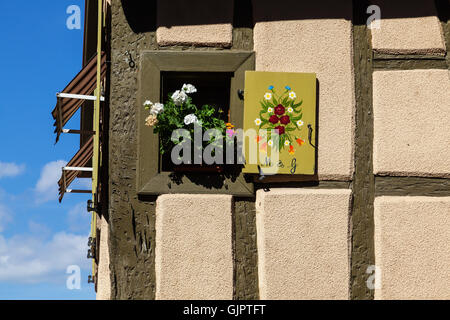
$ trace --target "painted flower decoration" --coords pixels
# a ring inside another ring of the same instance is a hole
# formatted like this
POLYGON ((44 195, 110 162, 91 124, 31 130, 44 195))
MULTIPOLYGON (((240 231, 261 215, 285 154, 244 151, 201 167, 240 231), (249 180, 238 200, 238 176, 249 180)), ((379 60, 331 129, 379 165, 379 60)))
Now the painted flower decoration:
POLYGON ((280 123, 284 125, 288 125, 291 121, 290 122, 290 117, 286 115, 284 117, 283 115, 280 119, 280 123))
POLYGON ((291 100, 295 100, 297 97, 296 93, 292 91, 289 93, 289 97, 291 100))
POLYGON ((300 138, 297 138, 296 141, 300 147, 301 146, 306 142, 300 138))
POLYGON ((277 117, 279 116, 273 115, 269 118, 269 122, 273 124, 277 124, 280 120, 281 119, 277 117))
POLYGON ((295 153, 294 147, 291 145, 289 149, 289 154, 294 155, 295 153))
POLYGON ((198 123, 198 118, 194 114, 191 114, 187 115, 184 119, 184 121, 185 125, 189 125, 194 123, 198 123))
POLYGON ((283 135, 285 132, 285 127, 283 126, 279 126, 275 127, 275 130, 278 130, 278 134, 281 135, 283 135))
POLYGON ((285 107, 283 105, 279 104, 275 109, 275 114, 278 115, 283 115, 285 112, 285 107))
POLYGON ((296 139, 294 135, 303 125, 303 112, 301 107, 304 101, 297 101, 297 96, 293 89, 288 85, 284 86, 285 90, 280 95, 272 84, 271 85, 268 87, 270 91, 266 93, 260 103, 262 108, 259 113, 260 117, 255 120, 255 124, 261 129, 272 130, 270 131, 276 130, 278 138, 271 141, 270 136, 266 139, 270 140, 268 145, 279 150, 287 148, 291 151, 293 150, 292 143, 295 143, 296 139))

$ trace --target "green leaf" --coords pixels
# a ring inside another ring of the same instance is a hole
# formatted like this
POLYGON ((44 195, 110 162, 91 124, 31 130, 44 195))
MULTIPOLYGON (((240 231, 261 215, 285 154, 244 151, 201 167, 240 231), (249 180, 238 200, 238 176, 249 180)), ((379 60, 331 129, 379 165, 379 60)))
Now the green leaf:
MULTIPOLYGON (((303 104, 303 100, 301 101, 297 104, 292 104, 292 107, 295 109, 299 107, 303 104)), ((292 103, 294 102, 293 100, 292 103)))
POLYGON ((275 106, 277 106, 279 103, 277 99, 275 97, 274 95, 272 101, 275 106))

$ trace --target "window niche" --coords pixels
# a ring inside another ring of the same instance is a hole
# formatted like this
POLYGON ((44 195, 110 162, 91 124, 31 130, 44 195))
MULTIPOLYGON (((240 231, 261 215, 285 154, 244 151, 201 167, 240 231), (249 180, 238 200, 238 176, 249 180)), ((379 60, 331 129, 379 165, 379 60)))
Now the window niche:
POLYGON ((155 102, 166 102, 169 94, 177 90, 185 83, 190 83, 197 87, 198 92, 193 95, 194 102, 198 107, 207 104, 222 109, 225 121, 233 123, 237 128, 243 128, 244 102, 239 98, 238 90, 244 90, 245 80, 245 71, 254 70, 255 62, 254 52, 230 51, 204 52, 190 51, 145 51, 141 54, 139 82, 138 105, 138 152, 137 175, 137 189, 139 195, 157 195, 171 193, 204 193, 227 194, 245 197, 254 196, 253 184, 245 179, 239 166, 233 166, 217 172, 191 171, 177 170, 170 160, 170 154, 161 157, 159 151, 159 136, 153 133, 153 129, 145 126, 144 121, 149 113, 143 107, 143 102, 148 99, 155 102))

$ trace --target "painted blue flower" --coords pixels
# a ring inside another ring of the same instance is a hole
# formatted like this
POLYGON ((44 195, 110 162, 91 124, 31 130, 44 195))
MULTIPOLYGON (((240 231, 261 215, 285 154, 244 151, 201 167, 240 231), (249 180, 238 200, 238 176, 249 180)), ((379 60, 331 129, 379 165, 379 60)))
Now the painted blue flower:
POLYGON ((291 87, 289 86, 284 87, 287 89, 285 90, 291 90, 291 87))
POLYGON ((270 87, 267 89, 272 90, 274 89, 274 86, 268 86, 270 87))

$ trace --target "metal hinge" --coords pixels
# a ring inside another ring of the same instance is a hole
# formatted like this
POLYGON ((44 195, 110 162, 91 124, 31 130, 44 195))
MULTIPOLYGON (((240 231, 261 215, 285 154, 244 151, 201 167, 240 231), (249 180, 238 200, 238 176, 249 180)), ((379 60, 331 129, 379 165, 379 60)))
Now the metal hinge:
POLYGON ((95 277, 94 277, 91 275, 89 275, 88 278, 88 283, 90 284, 94 284, 95 282, 95 277))
POLYGON ((95 203, 91 200, 88 200, 87 203, 87 211, 90 212, 98 212, 98 207, 93 204, 95 203))
POLYGON ((87 259, 95 259, 96 257, 96 238, 90 237, 89 236, 88 245, 91 248, 88 250, 87 259))

